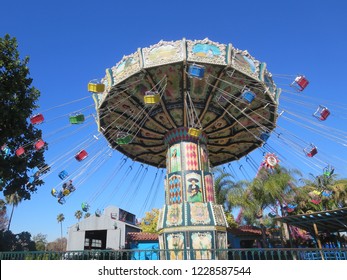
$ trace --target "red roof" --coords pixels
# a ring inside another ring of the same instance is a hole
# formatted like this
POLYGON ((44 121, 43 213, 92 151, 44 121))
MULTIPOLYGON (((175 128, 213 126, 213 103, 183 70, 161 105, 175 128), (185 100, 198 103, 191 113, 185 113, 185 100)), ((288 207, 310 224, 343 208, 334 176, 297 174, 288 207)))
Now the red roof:
POLYGON ((245 226, 240 226, 237 228, 232 228, 227 230, 233 234, 238 235, 261 235, 262 233, 260 228, 254 226, 248 225, 243 225, 245 226))
POLYGON ((158 234, 154 233, 138 232, 129 232, 127 235, 128 240, 131 241, 157 241, 158 239, 158 234))

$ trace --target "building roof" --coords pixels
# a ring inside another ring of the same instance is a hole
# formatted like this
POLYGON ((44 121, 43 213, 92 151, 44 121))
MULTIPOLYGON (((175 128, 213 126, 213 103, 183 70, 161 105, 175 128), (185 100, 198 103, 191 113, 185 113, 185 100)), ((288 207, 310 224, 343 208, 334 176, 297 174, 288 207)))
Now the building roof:
POLYGON ((228 228, 228 232, 229 232, 237 236, 253 235, 257 235, 258 236, 262 234, 261 229, 258 227, 253 226, 249 225, 243 225, 245 226, 240 226, 237 228, 228 228))
POLYGON ((318 232, 343 232, 347 231, 347 207, 343 208, 332 210, 316 212, 298 215, 296 215, 274 218, 282 223, 286 223, 289 225, 295 226, 310 232, 314 232, 313 224, 316 224, 318 232))
POLYGON ((154 233, 138 232, 129 232, 127 235, 128 241, 157 241, 158 239, 158 234, 154 233))

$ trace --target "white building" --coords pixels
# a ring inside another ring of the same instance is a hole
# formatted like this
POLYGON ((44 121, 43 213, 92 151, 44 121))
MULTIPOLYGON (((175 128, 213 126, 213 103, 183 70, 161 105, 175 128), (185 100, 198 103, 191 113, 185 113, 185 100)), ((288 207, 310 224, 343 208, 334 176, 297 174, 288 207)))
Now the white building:
POLYGON ((117 207, 113 206, 110 206, 105 209, 103 213, 91 215, 91 216, 80 221, 69 228, 68 232, 67 247, 67 251, 80 250, 88 250, 95 249, 99 250, 106 249, 113 249, 118 250, 126 247, 126 237, 128 232, 140 232, 141 230, 136 224, 136 219, 135 215, 117 207))

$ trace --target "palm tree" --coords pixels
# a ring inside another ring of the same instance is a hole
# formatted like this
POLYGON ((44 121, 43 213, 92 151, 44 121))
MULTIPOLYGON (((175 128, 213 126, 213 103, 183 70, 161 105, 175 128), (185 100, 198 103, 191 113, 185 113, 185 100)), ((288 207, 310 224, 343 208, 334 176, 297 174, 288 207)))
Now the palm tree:
POLYGON ((83 215, 83 212, 79 210, 77 210, 74 215, 75 215, 75 216, 78 221, 79 222, 83 215))
POLYGON ((336 180, 330 187, 329 189, 332 191, 332 199, 334 202, 336 206, 336 208, 342 208, 347 206, 347 179, 339 179, 341 180, 336 180))
MULTIPOLYGON (((267 245, 266 238, 263 213, 268 207, 273 211, 275 211, 277 215, 284 215, 285 212, 284 207, 287 203, 293 200, 297 189, 294 184, 295 180, 294 174, 298 174, 300 173, 296 170, 291 171, 277 165, 274 170, 270 172, 264 168, 259 171, 257 176, 252 181, 247 183, 245 188, 237 189, 229 194, 229 201, 230 203, 241 207, 242 218, 247 221, 248 224, 259 224, 262 230, 264 247, 267 245)), ((241 221, 240 216, 236 221, 241 221)))
POLYGON ((225 167, 222 169, 221 167, 217 167, 213 169, 214 177, 214 187, 216 200, 216 204, 222 205, 224 210, 229 227, 237 227, 237 223, 234 218, 231 212, 232 212, 233 208, 239 206, 239 199, 235 198, 237 197, 236 193, 242 192, 242 189, 245 184, 244 181, 235 182, 230 178, 234 177, 229 173, 225 171, 225 167), (232 197, 233 199, 229 199, 232 197))
POLYGON ((10 216, 8 224, 7 231, 9 231, 11 223, 13 216, 14 210, 22 200, 22 197, 19 196, 17 192, 14 193, 10 195, 6 196, 5 195, 6 203, 12 205, 11 213, 10 216))
POLYGON ((316 176, 310 173, 311 179, 302 179, 302 182, 305 184, 302 188, 303 192, 303 196, 296 199, 300 200, 299 209, 300 213, 312 212, 319 211, 330 210, 345 207, 347 204, 347 179, 341 179, 337 180, 337 175, 327 176, 324 175, 316 176), (314 199, 318 202, 313 203, 314 199))
MULTIPOLYGON (((64 214, 60 213, 57 217, 58 224, 59 222, 61 226, 61 240, 63 237, 62 223, 65 219, 64 214)), ((61 248, 62 250, 63 252, 63 248, 61 248)))
POLYGON ((216 204, 222 205, 224 209, 226 212, 230 212, 230 205, 228 202, 227 198, 227 194, 232 187, 233 187, 234 183, 230 178, 232 175, 228 173, 223 169, 219 167, 215 167, 217 168, 214 168, 213 173, 216 175, 214 179, 214 185, 216 201, 216 204))

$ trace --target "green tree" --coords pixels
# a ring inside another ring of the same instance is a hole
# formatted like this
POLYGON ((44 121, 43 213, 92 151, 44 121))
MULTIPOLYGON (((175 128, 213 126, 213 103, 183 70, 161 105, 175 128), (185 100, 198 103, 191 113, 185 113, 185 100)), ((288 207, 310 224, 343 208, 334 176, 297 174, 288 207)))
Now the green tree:
POLYGON ((58 213, 57 220, 59 224, 60 222, 61 228, 61 240, 63 237, 62 223, 65 219, 65 218, 64 214, 60 213, 59 215, 58 213))
POLYGON ((0 146, 8 148, 11 152, 7 155, 2 149, 0 152, 0 177, 2 181, 1 188, 5 196, 17 193, 19 197, 26 199, 30 199, 32 193, 36 191, 38 186, 43 184, 43 181, 38 178, 31 184, 28 183, 32 175, 31 173, 35 167, 40 168, 45 165, 44 154, 35 150, 33 143, 41 138, 42 131, 28 121, 34 110, 38 107, 36 103, 41 93, 32 86, 32 78, 29 77, 29 70, 28 66, 29 58, 27 57, 21 60, 18 50, 18 46, 16 38, 11 38, 10 35, 5 35, 4 38, 0 38, 0 136, 0 146), (20 157, 16 156, 15 151, 20 147, 25 147, 25 156, 20 157))
POLYGON ((47 235, 45 235, 41 233, 38 234, 34 236, 33 237, 33 241, 35 242, 35 246, 37 251, 44 251, 46 250, 47 240, 47 235))
POLYGON ((293 214, 300 214, 313 212, 320 211, 331 210, 347 206, 347 179, 339 179, 337 174, 330 176, 321 175, 317 176, 310 174, 310 179, 303 178, 302 181, 304 184, 301 195, 296 195, 296 201, 298 204, 298 210, 293 214))
POLYGON ((22 198, 16 193, 12 193, 14 194, 8 195, 5 197, 6 201, 7 204, 12 205, 11 213, 10 216, 7 229, 8 231, 10 228, 11 223, 13 216, 14 210, 22 200, 22 198))
POLYGON ((9 223, 7 215, 7 211, 6 202, 2 199, 0 199, 0 231, 3 231, 8 228, 8 223, 9 223))
MULTIPOLYGON (((300 172, 296 170, 288 170, 285 168, 278 165, 270 172, 264 168, 260 170, 255 178, 247 184, 243 184, 247 187, 235 189, 235 191, 229 194, 229 202, 233 205, 239 206, 241 209, 241 213, 242 219, 246 221, 247 224, 257 225, 261 226, 264 246, 267 246, 266 237, 265 226, 264 222, 266 218, 264 216, 265 210, 270 209, 276 212, 277 215, 285 215, 285 205, 293 201, 296 193, 298 189, 295 185, 297 175, 300 175, 300 172)), ((237 221, 240 222, 241 217, 238 217, 237 221)))
POLYGON ((47 251, 64 251, 64 247, 65 249, 67 245, 67 240, 64 236, 63 238, 59 238, 52 242, 49 242, 47 245, 47 251))
POLYGON ((28 232, 22 232, 18 234, 14 234, 10 231, 1 231, 0 234, 0 251, 34 251, 36 250, 35 246, 35 242, 31 239, 31 234, 28 232))
POLYGON ((224 210, 227 222, 229 227, 237 227, 238 225, 235 220, 231 212, 233 207, 234 202, 233 202, 228 199, 229 193, 236 192, 236 189, 239 189, 242 183, 240 182, 235 183, 232 179, 232 175, 220 167, 216 167, 213 171, 214 175, 214 185, 216 201, 216 204, 222 205, 224 210))
POLYGON ((159 214, 159 209, 153 209, 149 212, 147 212, 145 213, 145 217, 141 220, 140 227, 141 228, 143 232, 153 233, 157 233, 157 226, 159 214))
POLYGON ((231 211, 231 206, 227 199, 227 195, 230 190, 230 189, 234 187, 234 183, 231 179, 232 175, 227 172, 223 169, 219 167, 215 168, 214 168, 213 172, 215 176, 214 177, 214 185, 216 201, 216 204, 222 205, 224 209, 227 213, 231 211))
POLYGON ((77 210, 74 215, 75 215, 75 216, 78 221, 79 222, 83 215, 83 212, 81 210, 77 210))

